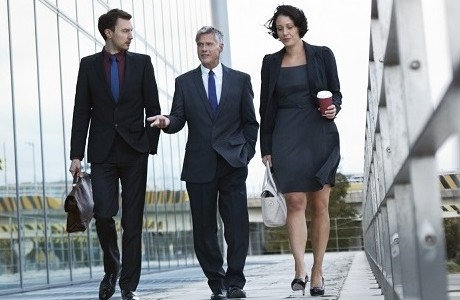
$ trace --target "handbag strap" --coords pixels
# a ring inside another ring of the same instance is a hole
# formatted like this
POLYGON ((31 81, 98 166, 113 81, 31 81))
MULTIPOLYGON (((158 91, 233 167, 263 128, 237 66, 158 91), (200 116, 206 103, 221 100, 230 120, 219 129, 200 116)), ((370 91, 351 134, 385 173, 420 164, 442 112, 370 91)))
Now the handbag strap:
POLYGON ((275 188, 275 189, 277 193, 278 189, 273 177, 270 166, 268 161, 265 162, 266 168, 266 174, 264 178, 264 187, 267 181, 269 181, 271 185, 275 188))
POLYGON ((267 179, 271 176, 270 171, 270 169, 268 161, 266 161, 265 164, 266 168, 265 170, 265 174, 263 182, 263 185, 261 186, 265 187, 269 179, 267 179))
MULTIPOLYGON (((278 189, 277 185, 274 180, 269 163, 268 161, 265 162, 266 168, 266 173, 264 177, 264 182, 263 186, 265 186, 267 182, 268 181, 269 181, 275 190, 276 193, 278 193, 278 189)), ((287 208, 284 196, 280 199, 278 196, 277 201, 281 201, 284 202, 284 205, 279 205, 280 208, 286 216, 287 212, 287 208)))

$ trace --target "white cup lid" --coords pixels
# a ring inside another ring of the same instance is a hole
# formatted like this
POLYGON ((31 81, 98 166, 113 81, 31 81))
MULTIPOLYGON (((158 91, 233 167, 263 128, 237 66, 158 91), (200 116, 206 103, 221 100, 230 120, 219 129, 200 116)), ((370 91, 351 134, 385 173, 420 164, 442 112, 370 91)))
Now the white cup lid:
POLYGON ((325 91, 322 91, 318 92, 317 97, 318 98, 322 99, 327 98, 328 98, 332 97, 332 93, 329 91, 323 90, 325 91))

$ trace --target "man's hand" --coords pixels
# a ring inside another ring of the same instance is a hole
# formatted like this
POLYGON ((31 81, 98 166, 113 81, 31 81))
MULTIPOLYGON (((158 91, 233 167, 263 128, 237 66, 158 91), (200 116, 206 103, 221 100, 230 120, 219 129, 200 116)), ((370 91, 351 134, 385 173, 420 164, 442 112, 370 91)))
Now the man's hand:
POLYGON ((149 117, 148 116, 147 121, 152 122, 150 125, 152 127, 156 127, 162 129, 166 128, 169 126, 170 122, 169 118, 165 116, 161 115, 157 115, 155 116, 149 117))
POLYGON ((70 171, 73 177, 75 177, 75 175, 82 176, 81 169, 81 161, 78 159, 73 159, 71 163, 69 171, 70 171))

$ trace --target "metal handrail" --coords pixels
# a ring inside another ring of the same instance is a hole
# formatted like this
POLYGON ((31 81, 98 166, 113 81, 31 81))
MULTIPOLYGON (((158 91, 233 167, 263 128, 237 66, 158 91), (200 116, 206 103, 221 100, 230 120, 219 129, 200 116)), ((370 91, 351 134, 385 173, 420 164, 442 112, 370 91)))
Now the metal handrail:
POLYGON ((448 299, 445 245, 441 214, 441 193, 438 182, 436 153, 451 136, 460 137, 460 79, 459 75, 460 44, 457 40, 460 16, 460 1, 445 0, 448 40, 451 56, 452 78, 435 106, 431 98, 428 62, 424 28, 425 24, 421 0, 415 1, 396 0, 392 1, 373 0, 372 11, 366 132, 363 215, 364 247, 371 267, 386 299, 448 299))

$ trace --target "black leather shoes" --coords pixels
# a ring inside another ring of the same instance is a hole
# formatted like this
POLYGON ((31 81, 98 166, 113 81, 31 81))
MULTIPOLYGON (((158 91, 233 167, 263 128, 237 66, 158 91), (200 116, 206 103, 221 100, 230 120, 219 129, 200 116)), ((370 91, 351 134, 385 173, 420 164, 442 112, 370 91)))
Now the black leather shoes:
POLYGON ((313 296, 323 296, 325 292, 324 279, 323 277, 322 280, 322 286, 320 287, 311 287, 310 290, 310 295, 313 296))
POLYGON ((99 291, 99 299, 103 300, 107 300, 108 299, 113 295, 115 291, 115 287, 118 275, 119 274, 112 273, 108 274, 106 273, 100 284, 99 291))
POLYGON ((140 298, 132 291, 122 290, 121 292, 122 300, 140 300, 140 298))
POLYGON ((306 274, 305 279, 299 278, 294 278, 294 279, 291 283, 291 288, 294 292, 295 291, 301 290, 303 294, 304 297, 305 293, 305 290, 306 284, 308 281, 308 274, 307 276, 306 274))
POLYGON ((226 297, 223 291, 221 290, 215 290, 217 291, 213 291, 213 292, 210 299, 213 300, 219 300, 226 299, 226 297))
POLYGON ((238 287, 232 286, 228 288, 227 293, 227 298, 246 298, 246 292, 242 289, 238 287))

